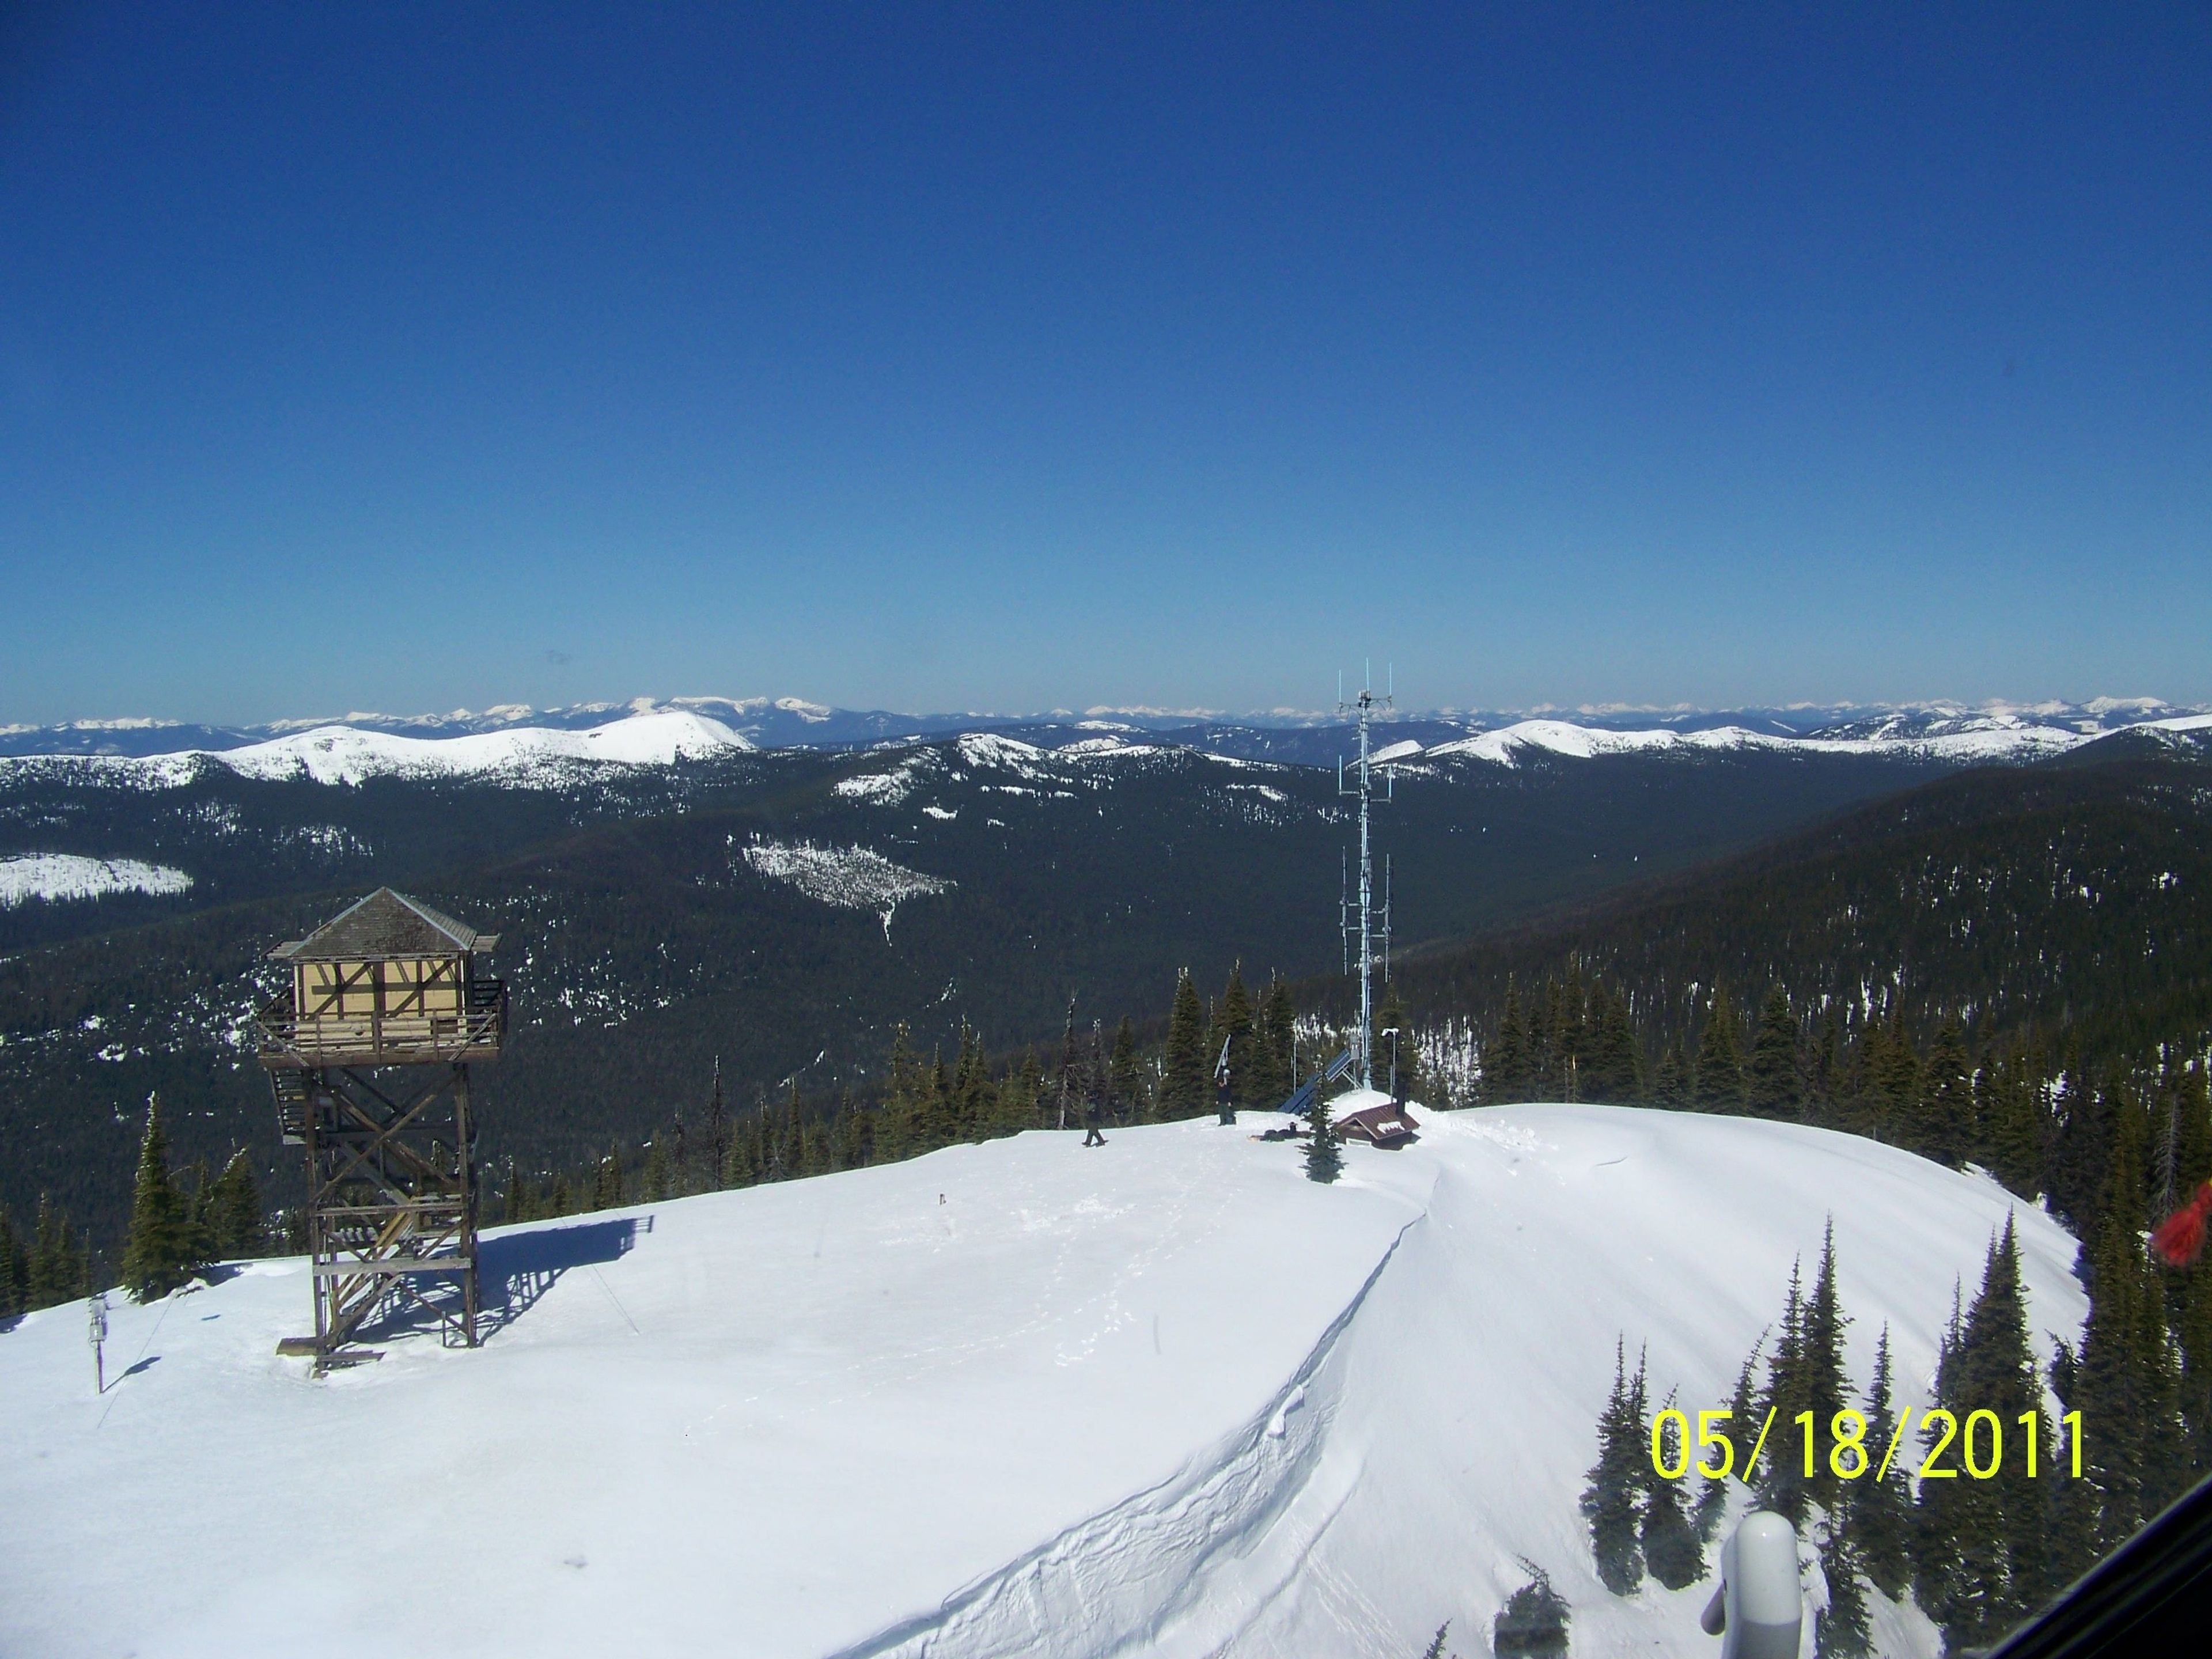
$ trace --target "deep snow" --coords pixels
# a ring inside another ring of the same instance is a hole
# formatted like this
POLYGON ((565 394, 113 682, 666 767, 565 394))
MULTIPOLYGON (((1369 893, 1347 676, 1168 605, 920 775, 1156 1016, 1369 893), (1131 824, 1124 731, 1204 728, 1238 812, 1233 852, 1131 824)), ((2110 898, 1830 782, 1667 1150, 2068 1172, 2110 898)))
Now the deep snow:
MULTIPOLYGON (((306 1322, 307 1289, 298 1261, 258 1263, 224 1284, 113 1313, 107 1397, 94 1398, 80 1305, 33 1315, 0 1340, 0 1652, 47 1656, 331 1654, 1107 1655, 1415 1655, 1446 1617, 1461 1654, 1483 1652, 1491 1617, 1534 1559, 1574 1603, 1576 1653, 1714 1653, 1694 1624, 1702 1590, 1610 1597, 1595 1580, 1575 1506, 1620 1334, 1649 1347, 1656 1392, 1715 1405, 1832 1213, 1858 1381, 1887 1322, 1907 1404, 1923 1404, 1935 1338, 2008 1208, 2019 1213, 2033 1329, 2072 1334, 2084 1312, 2064 1232, 1990 1183, 1869 1142, 1789 1125, 1599 1107, 1536 1105, 1430 1115, 1421 1144, 1393 1154, 1353 1146, 1337 1187, 1305 1182, 1296 1149, 1201 1121, 1116 1132, 1102 1151, 1044 1132, 848 1174, 502 1231, 483 1246, 497 1329, 475 1353, 399 1334, 379 1362, 315 1382, 272 1347, 306 1322)), ((1883 1608, 1881 1628, 1892 1651, 1915 1651, 1926 1626, 1883 1608)))

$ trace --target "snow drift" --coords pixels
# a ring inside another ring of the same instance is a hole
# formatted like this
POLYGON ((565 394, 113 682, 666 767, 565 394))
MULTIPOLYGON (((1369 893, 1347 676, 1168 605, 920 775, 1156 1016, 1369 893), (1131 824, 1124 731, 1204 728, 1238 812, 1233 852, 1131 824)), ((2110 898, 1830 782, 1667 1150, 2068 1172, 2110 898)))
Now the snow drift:
MULTIPOLYGON (((1936 1334, 2008 1210, 2016 1211, 2033 1330, 2072 1334, 2084 1313, 2067 1234, 1990 1183, 1879 1145, 1796 1126, 1595 1107, 1530 1106, 1429 1115, 1421 1144, 1393 1154, 1352 1147, 1339 1186, 1306 1182, 1294 1149, 1203 1121, 1121 1132, 1102 1151, 1042 1132, 878 1169, 503 1231, 483 1245, 492 1334, 478 1352, 442 1350, 421 1331, 385 1331, 382 1361, 316 1382, 271 1351, 307 1315, 302 1263, 263 1262, 214 1287, 115 1312, 106 1398, 94 1398, 79 1307, 33 1314, 0 1341, 0 1507, 19 1521, 0 1559, 0 1650, 57 1656, 289 1653, 307 1628, 330 1653, 599 1654, 618 1650, 848 1656, 1415 1654, 1447 1617, 1460 1652, 1480 1652, 1494 1612, 1534 1559, 1574 1604, 1576 1652, 1711 1652, 1694 1624, 1705 1589, 1610 1596, 1595 1579, 1576 1506, 1620 1335, 1649 1348, 1652 1378, 1692 1406, 1717 1402, 1833 1215, 1854 1375, 1863 1383, 1878 1331, 1891 1327, 1904 1402, 1924 1407, 1936 1334), (342 1465, 348 1533, 329 1531, 325 1472, 342 1465)), ((1881 1607, 1876 1632, 1890 1654, 1933 1651, 1924 1623, 1881 1607)))

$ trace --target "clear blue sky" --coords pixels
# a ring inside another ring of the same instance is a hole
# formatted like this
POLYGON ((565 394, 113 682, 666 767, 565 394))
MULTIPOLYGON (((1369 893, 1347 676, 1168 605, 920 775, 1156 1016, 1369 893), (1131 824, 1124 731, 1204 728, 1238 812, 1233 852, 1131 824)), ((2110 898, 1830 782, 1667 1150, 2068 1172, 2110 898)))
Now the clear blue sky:
POLYGON ((688 693, 802 695, 851 706, 1014 709, 1125 702, 1250 708, 1326 702, 1338 667, 1389 659, 1418 706, 2212 693, 2212 9, 2168 7, 1763 7, 99 6, 0 26, 0 721, 141 714, 209 719, 688 693))

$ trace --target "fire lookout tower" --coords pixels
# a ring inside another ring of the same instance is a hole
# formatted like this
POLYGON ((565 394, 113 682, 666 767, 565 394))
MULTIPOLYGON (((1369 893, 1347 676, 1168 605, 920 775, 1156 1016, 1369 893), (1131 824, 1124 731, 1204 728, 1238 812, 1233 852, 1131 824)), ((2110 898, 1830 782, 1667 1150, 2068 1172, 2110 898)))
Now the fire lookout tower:
POLYGON ((306 1148, 308 1194, 305 1212, 315 1314, 314 1336, 286 1340, 279 1352, 313 1354, 318 1371, 345 1361, 340 1351, 370 1314, 388 1301, 409 1300, 435 1316, 446 1338, 476 1346, 477 1315, 476 1127, 471 1111, 469 1065, 499 1058, 507 1027, 506 987, 477 969, 497 940, 387 887, 360 901, 301 940, 280 945, 269 954, 291 969, 291 985, 258 1012, 259 1061, 270 1073, 283 1141, 306 1148), (413 1281, 428 1274, 459 1279, 459 1293, 427 1296, 413 1281))

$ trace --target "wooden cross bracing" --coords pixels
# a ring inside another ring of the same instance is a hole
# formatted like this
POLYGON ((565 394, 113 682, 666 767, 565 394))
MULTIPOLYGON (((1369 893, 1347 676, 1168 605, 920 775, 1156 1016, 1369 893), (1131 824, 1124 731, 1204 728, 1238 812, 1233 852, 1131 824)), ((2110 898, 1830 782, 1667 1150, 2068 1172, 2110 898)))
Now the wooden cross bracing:
POLYGON ((409 1089, 392 1089, 357 1070, 336 1069, 309 1073, 305 1130, 310 1191, 307 1215, 317 1328, 313 1345, 319 1366, 326 1364, 376 1310, 392 1299, 411 1303, 434 1316, 447 1338, 475 1346, 479 1303, 468 1068, 453 1064, 409 1089), (461 1281, 458 1308, 450 1297, 433 1302, 412 1281, 416 1275, 458 1275, 461 1281))

